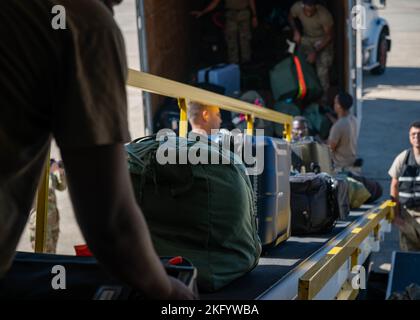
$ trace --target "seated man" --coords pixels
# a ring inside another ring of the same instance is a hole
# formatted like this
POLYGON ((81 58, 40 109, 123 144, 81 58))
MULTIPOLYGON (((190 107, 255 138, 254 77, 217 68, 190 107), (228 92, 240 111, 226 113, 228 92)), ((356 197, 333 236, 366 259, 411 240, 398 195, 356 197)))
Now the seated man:
POLYGON ((302 116, 297 116, 293 118, 292 129, 292 142, 296 142, 308 139, 309 138, 309 131, 308 122, 306 118, 302 116))
POLYGON ((220 128, 222 122, 220 110, 217 106, 209 106, 202 104, 198 102, 190 101, 188 107, 188 118, 192 128, 192 132, 208 136, 218 133, 217 132, 220 128))
POLYGON ((335 97, 334 108, 338 118, 333 125, 330 132, 328 143, 332 151, 332 156, 336 172, 345 171, 359 171, 354 166, 356 159, 357 148, 358 128, 357 120, 350 112, 353 102, 353 98, 347 93, 342 92, 335 97))

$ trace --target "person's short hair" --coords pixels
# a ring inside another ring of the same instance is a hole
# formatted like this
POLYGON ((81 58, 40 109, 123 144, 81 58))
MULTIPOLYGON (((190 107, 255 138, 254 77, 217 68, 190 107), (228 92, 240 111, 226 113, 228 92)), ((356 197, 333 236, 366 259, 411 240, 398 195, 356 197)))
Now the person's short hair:
POLYGON ((293 118, 293 122, 300 122, 305 123, 308 127, 308 120, 303 116, 296 116, 293 118))
POLYGON ((316 5, 318 1, 316 0, 302 0, 302 3, 305 5, 312 6, 316 5))
POLYGON ((352 107, 353 103, 353 97, 349 94, 345 92, 341 92, 337 94, 338 101, 342 108, 346 110, 348 110, 352 107))
POLYGON ((409 127, 409 131, 410 130, 413 128, 420 129, 420 121, 415 121, 411 123, 409 127))
POLYGON ((201 103, 194 101, 190 101, 188 104, 187 113, 188 119, 192 122, 194 123, 196 120, 202 113, 207 107, 207 106, 201 103))

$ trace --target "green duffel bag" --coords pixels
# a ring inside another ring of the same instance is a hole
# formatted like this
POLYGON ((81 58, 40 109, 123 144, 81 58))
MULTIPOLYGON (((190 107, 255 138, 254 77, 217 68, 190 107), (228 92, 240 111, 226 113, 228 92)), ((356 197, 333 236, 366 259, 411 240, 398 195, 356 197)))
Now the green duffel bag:
POLYGON ((200 149, 200 152, 204 152, 211 158, 211 154, 222 157, 218 146, 211 143, 195 142, 180 138, 171 138, 171 142, 158 142, 154 136, 140 139, 126 145, 129 167, 136 198, 144 214, 150 230, 155 249, 160 256, 185 256, 198 268, 198 286, 201 291, 210 292, 220 289, 250 271, 257 265, 261 251, 261 244, 258 237, 252 185, 243 165, 233 163, 233 153, 229 153, 230 164, 191 164, 189 159, 187 164, 159 164, 156 155, 163 151, 158 146, 165 147, 168 154, 174 152, 180 155, 179 148, 181 142, 189 152, 211 145, 208 150, 200 149))
POLYGON ((306 61, 306 56, 296 49, 296 54, 291 55, 280 62, 270 71, 270 80, 273 96, 275 100, 283 100, 292 99, 309 103, 315 101, 321 97, 323 93, 323 90, 314 67, 306 61))
MULTIPOLYGON (((291 102, 281 101, 277 101, 274 106, 274 110, 278 112, 293 116, 293 117, 301 115, 301 111, 299 107, 295 104, 291 102)), ((277 137, 283 137, 284 127, 284 125, 279 123, 274 123, 274 136, 277 137)))
POLYGON ((299 83, 297 77, 296 68, 294 64, 293 57, 289 56, 276 65, 270 72, 270 80, 273 97, 276 101, 279 100, 295 99, 297 97, 299 90, 299 83))
POLYGON ((314 66, 308 63, 304 54, 298 51, 297 55, 301 64, 302 69, 304 77, 304 81, 306 85, 306 96, 300 100, 307 102, 305 103, 310 103, 318 100, 323 94, 323 89, 314 66))

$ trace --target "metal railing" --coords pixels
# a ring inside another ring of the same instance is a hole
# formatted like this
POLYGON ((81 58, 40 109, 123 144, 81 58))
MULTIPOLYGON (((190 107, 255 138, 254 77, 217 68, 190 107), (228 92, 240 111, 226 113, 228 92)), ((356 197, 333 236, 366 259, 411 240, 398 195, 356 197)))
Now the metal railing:
MULTIPOLYGON (((128 75, 127 85, 140 89, 144 91, 178 99, 180 110, 180 128, 179 133, 181 137, 186 137, 188 128, 188 119, 187 115, 188 101, 195 101, 207 105, 216 106, 221 109, 244 114, 247 121, 247 134, 252 135, 254 119, 256 118, 284 124, 284 136, 287 141, 291 141, 291 126, 294 117, 265 108, 255 106, 255 105, 214 93, 208 91, 153 75, 130 69, 128 75)), ((49 158, 44 169, 40 186, 38 190, 35 247, 35 252, 43 252, 45 247, 45 238, 47 226, 48 198, 49 158)))
MULTIPOLYGON (((384 218, 390 222, 393 220, 395 203, 391 201, 386 201, 381 206, 377 207, 366 213, 366 218, 358 225, 353 227, 348 236, 343 239, 312 267, 299 279, 298 300, 311 300, 315 298, 318 293, 322 290, 327 283, 349 259, 351 259, 350 270, 358 264, 358 256, 360 252, 360 245, 373 233, 376 240, 378 241, 380 225, 384 218)), ((353 289, 349 282, 345 282, 342 289, 338 294, 337 299, 352 299, 356 297, 358 293, 358 289, 353 289)))

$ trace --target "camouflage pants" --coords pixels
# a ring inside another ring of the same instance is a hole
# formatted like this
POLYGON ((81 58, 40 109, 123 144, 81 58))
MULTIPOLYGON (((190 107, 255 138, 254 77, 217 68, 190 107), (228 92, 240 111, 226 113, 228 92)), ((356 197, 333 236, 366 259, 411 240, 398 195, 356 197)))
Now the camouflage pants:
POLYGON ((226 13, 226 19, 225 34, 228 52, 228 59, 229 63, 239 64, 239 47, 240 45, 241 61, 243 63, 249 62, 251 58, 251 15, 249 10, 242 10, 238 11, 232 10, 228 10, 226 13))
MULTIPOLYGON (((56 253, 57 244, 59 235, 59 212, 56 208, 48 211, 47 224, 47 230, 45 248, 44 253, 56 253)), ((30 241, 33 249, 35 249, 35 241, 36 219, 36 210, 32 210, 30 218, 30 241)))
MULTIPOLYGON (((333 63, 334 56, 334 52, 332 44, 330 44, 320 52, 317 55, 317 59, 315 63, 317 74, 321 84, 324 91, 324 96, 326 95, 330 86, 330 70, 333 63)), ((317 38, 302 37, 301 46, 302 51, 306 55, 315 50, 315 43, 322 40, 317 38)))
POLYGON ((401 208, 401 216, 406 223, 403 227, 400 228, 400 247, 402 251, 420 251, 420 208, 414 209, 401 208))

